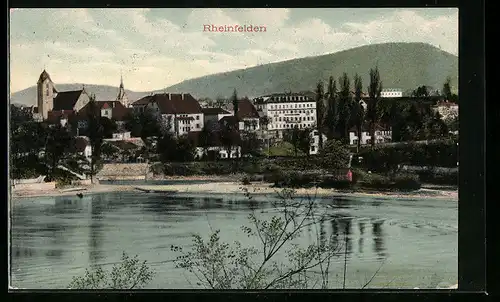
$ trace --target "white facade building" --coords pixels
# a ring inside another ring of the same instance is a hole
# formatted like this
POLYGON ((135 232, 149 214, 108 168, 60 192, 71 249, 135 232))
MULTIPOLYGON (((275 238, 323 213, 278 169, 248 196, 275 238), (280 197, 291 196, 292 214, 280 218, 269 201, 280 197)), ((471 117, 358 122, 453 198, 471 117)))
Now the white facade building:
POLYGON ((163 126, 178 136, 182 136, 191 132, 197 132, 202 130, 204 126, 204 119, 202 109, 198 102, 189 94, 177 94, 166 93, 162 94, 157 94, 144 97, 132 104, 133 112, 144 112, 149 111, 161 118, 163 126))
POLYGON ((196 153, 195 157, 199 159, 203 158, 204 154, 205 156, 207 152, 215 152, 219 155, 217 156, 222 159, 235 158, 241 157, 241 147, 232 147, 229 157, 228 156, 227 148, 219 146, 215 146, 211 147, 205 148, 200 147, 196 147, 196 153))
POLYGON ((275 136, 274 137, 279 139, 283 138, 283 131, 292 129, 297 125, 299 129, 312 128, 316 126, 316 101, 305 95, 296 93, 286 93, 282 94, 276 94, 259 97, 253 100, 255 107, 261 116, 267 116, 269 121, 266 129, 275 136))
MULTIPOLYGON (((318 154, 319 150, 319 134, 317 130, 315 130, 310 133, 310 148, 309 153, 310 155, 314 155, 318 154)), ((327 140, 327 136, 324 134, 322 134, 323 138, 323 146, 327 140)))
POLYGON ((393 98, 402 97, 403 95, 403 91, 399 89, 383 89, 381 92, 381 97, 386 98, 393 98))
MULTIPOLYGON (((361 136, 360 138, 357 134, 357 129, 354 127, 349 130, 349 141, 350 145, 357 145, 359 139, 361 141, 361 145, 366 145, 371 143, 371 136, 368 129, 362 127, 361 136)), ((392 141, 392 130, 380 127, 377 127, 375 130, 376 143, 387 143, 392 141)))

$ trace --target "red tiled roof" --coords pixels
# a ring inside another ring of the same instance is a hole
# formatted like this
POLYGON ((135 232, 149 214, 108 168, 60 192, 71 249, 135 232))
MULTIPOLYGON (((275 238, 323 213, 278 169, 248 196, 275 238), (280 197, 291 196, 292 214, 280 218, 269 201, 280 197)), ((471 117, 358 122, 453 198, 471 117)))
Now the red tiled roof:
POLYGON ((240 99, 238 103, 238 111, 237 115, 239 119, 246 118, 259 118, 259 114, 255 107, 249 99, 240 99))
MULTIPOLYGON (((117 121, 123 121, 129 113, 129 109, 124 106, 121 102, 117 101, 96 101, 96 106, 98 110, 105 109, 112 109, 111 118, 117 121)), ((89 107, 88 107, 90 103, 87 103, 78 113, 78 115, 80 119, 86 119, 88 114, 89 107)), ((97 113, 100 114, 100 112, 97 113)))
POLYGON ((54 97, 53 104, 54 104, 53 109, 54 111, 61 110, 73 110, 75 105, 83 91, 84 90, 79 90, 75 91, 69 91, 59 92, 55 98, 54 97))
POLYGON ((222 108, 202 108, 202 112, 206 115, 211 115, 226 114, 230 114, 230 113, 222 108))
POLYGON ((165 93, 163 94, 157 94, 150 96, 144 97, 137 101, 133 103, 133 106, 144 105, 152 102, 156 102, 162 114, 191 114, 202 113, 202 109, 198 102, 192 95, 188 94, 184 94, 184 100, 181 94, 171 94, 165 93))

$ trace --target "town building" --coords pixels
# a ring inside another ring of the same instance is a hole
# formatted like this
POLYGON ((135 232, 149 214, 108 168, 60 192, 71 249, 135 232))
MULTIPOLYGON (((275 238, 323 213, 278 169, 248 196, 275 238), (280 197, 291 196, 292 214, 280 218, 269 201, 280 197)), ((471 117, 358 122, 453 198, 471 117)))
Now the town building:
MULTIPOLYGON (((97 112, 93 113, 97 116, 107 118, 117 123, 118 129, 123 129, 125 121, 131 109, 125 107, 120 101, 95 101, 97 112)), ((89 103, 77 113, 78 123, 78 128, 82 129, 87 127, 89 110, 89 103)))
POLYGON ((296 126, 300 129, 316 127, 316 103, 314 99, 302 93, 281 93, 279 94, 273 94, 259 97, 254 99, 253 102, 260 116, 267 117, 268 120, 267 129, 275 139, 282 139, 284 131, 292 129, 296 126))
POLYGON ((403 91, 400 89, 383 89, 381 92, 381 97, 384 98, 392 98, 403 97, 403 91))
POLYGON ((45 120, 51 119, 51 120, 60 118, 65 119, 70 115, 79 111, 89 102, 90 98, 84 88, 80 90, 59 92, 56 88, 54 84, 46 70, 43 70, 37 83, 37 113, 40 114, 42 119, 45 120))
POLYGON ((130 107, 131 102, 130 101, 127 96, 125 91, 123 82, 123 78, 121 75, 120 82, 119 91, 116 100, 117 101, 119 102, 126 108, 130 107))
POLYGON ((153 94, 142 98, 131 104, 133 111, 137 113, 150 112, 160 118, 161 118, 164 129, 170 131, 176 135, 181 136, 193 131, 202 131, 204 124, 203 111, 197 100, 190 94, 180 94, 165 93, 161 94, 153 94))
MULTIPOLYGON (((362 142, 359 144, 364 145, 371 144, 371 140, 372 138, 370 134, 368 126, 363 126, 361 130, 361 135, 358 135, 357 127, 352 127, 349 131, 349 144, 354 146, 358 144, 358 139, 362 142)), ((392 141, 392 129, 389 127, 385 127, 380 125, 376 125, 375 130, 375 143, 387 143, 392 141)))
POLYGON ((446 121, 451 120, 458 117, 459 106, 455 103, 447 101, 439 101, 431 108, 436 112, 438 112, 441 116, 442 119, 446 121))
MULTIPOLYGON (((319 132, 316 130, 310 132, 310 148, 309 153, 310 155, 314 155, 318 154, 320 148, 318 147, 320 146, 319 141, 319 132)), ((322 134, 323 138, 323 145, 327 140, 327 136, 324 134, 322 134)))
POLYGON ((226 116, 230 116, 234 115, 230 112, 221 108, 216 108, 210 107, 212 108, 202 108, 202 110, 204 118, 204 123, 205 125, 212 122, 217 122, 226 116))

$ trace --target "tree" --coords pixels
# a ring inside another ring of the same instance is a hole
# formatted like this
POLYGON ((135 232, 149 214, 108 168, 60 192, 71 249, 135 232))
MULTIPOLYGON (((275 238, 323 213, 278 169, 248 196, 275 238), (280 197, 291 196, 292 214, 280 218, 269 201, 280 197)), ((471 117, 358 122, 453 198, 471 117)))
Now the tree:
MULTIPOLYGON (((259 219, 254 209, 249 216, 250 226, 242 226, 242 230, 250 237, 256 238, 260 244, 254 246, 244 247, 238 240, 233 244, 226 243, 221 240, 219 230, 212 230, 210 238, 206 242, 200 234, 193 235, 193 248, 186 251, 184 247, 172 246, 171 250, 179 254, 175 261, 176 267, 184 269, 190 273, 198 280, 197 284, 201 287, 215 289, 264 289, 313 288, 317 286, 324 289, 328 288, 331 259, 340 251, 334 234, 329 238, 320 236, 319 225, 326 217, 326 208, 322 208, 310 198, 300 199, 295 197, 293 190, 283 190, 279 201, 273 203, 273 207, 279 212, 270 219, 259 219), (305 248, 300 247, 292 242, 310 227, 315 228, 316 240, 305 248), (277 260, 284 254, 288 261, 284 263, 277 260), (311 272, 320 270, 321 274, 317 275, 311 272)), ((250 194, 246 191, 247 197, 251 199, 250 194)))
POLYGON ((125 252, 122 255, 120 264, 114 264, 111 271, 106 271, 100 266, 93 267, 91 270, 86 269, 84 276, 78 276, 73 278, 69 285, 69 289, 128 289, 128 290, 141 288, 153 279, 155 272, 147 265, 147 261, 140 262, 137 255, 131 259, 125 252))
POLYGON ((101 152, 101 148, 104 136, 104 129, 101 123, 100 111, 95 99, 95 95, 92 95, 89 102, 87 106, 87 128, 89 140, 90 140, 91 152, 92 153, 91 158, 90 170, 91 180, 92 184, 94 182, 94 178, 93 178, 96 173, 96 165, 100 158, 101 152))
POLYGON ((241 150, 242 156, 249 155, 253 156, 257 156, 260 154, 261 146, 261 142, 258 138, 256 134, 256 133, 251 132, 253 133, 246 133, 242 138, 241 150))
POLYGON ((351 114, 352 104, 351 94, 350 87, 350 82, 349 78, 345 72, 339 80, 340 86, 341 84, 339 95, 339 106, 340 112, 339 116, 338 125, 340 129, 341 138, 344 143, 348 143, 348 137, 349 139, 348 133, 351 114))
POLYGON ((423 85, 424 86, 420 86, 412 92, 412 96, 415 97, 428 97, 430 95, 428 90, 427 86, 423 85))
POLYGON ((368 89, 369 98, 368 100, 366 116, 370 132, 371 140, 370 140, 372 148, 375 144, 375 127, 379 120, 378 103, 380 99, 381 95, 382 87, 382 83, 380 79, 380 75, 377 67, 374 69, 370 69, 370 83, 368 89))
POLYGON ((451 77, 447 77, 444 84, 443 83, 442 95, 446 100, 450 100, 452 99, 451 82, 451 77))
POLYGON ((106 138, 112 138, 113 132, 114 134, 117 130, 117 125, 115 120, 110 119, 106 117, 101 117, 100 120, 100 122, 103 128, 103 137, 106 138))
POLYGON ((195 156, 195 147, 192 141, 185 135, 183 135, 177 139, 176 158, 177 161, 182 162, 186 162, 193 161, 195 156))
POLYGON ((316 92, 315 90, 316 96, 316 114, 317 128, 319 135, 319 144, 318 149, 321 149, 323 145, 323 141, 322 130, 324 123, 324 94, 323 83, 324 82, 320 81, 317 83, 316 92))
MULTIPOLYGON (((206 241, 201 234, 193 234, 193 246, 189 248, 171 245, 171 250, 178 254, 174 262, 176 267, 184 269, 196 279, 199 287, 218 290, 231 289, 256 290, 277 289, 330 289, 330 277, 332 273, 331 262, 334 258, 341 256, 347 259, 347 237, 344 233, 344 243, 338 239, 339 232, 326 236, 322 229, 325 222, 331 220, 327 206, 317 202, 310 196, 299 198, 294 190, 284 189, 278 193, 279 199, 272 202, 272 217, 259 218, 256 210, 253 207, 248 218, 250 224, 241 226, 242 231, 250 238, 255 238, 257 243, 249 246, 244 246, 238 240, 231 244, 223 241, 220 235, 220 230, 210 228, 210 235, 206 241), (306 232, 312 232, 312 237, 307 246, 301 247, 294 241, 306 232)), ((380 269, 362 286, 363 289, 370 284, 380 269)), ((251 202, 253 197, 247 188, 242 189, 251 202)), ((346 268, 344 264, 344 287, 345 289, 346 268)))
POLYGON ((335 140, 330 140, 325 143, 324 148, 320 152, 320 157, 322 161, 322 165, 326 167, 331 170, 341 169, 349 167, 350 153, 348 149, 341 141, 335 140))
POLYGON ((353 106, 353 115, 352 113, 353 120, 353 124, 355 125, 358 138, 357 143, 357 151, 359 152, 361 144, 362 134, 362 130, 365 118, 365 112, 364 108, 362 104, 362 79, 357 73, 354 78, 355 100, 353 106))
MULTIPOLYGON (((236 125, 236 129, 232 129, 232 132, 237 131, 239 132, 239 123, 240 119, 239 118, 239 102, 237 94, 236 89, 234 89, 233 94, 231 98, 231 100, 233 107, 233 115, 237 124, 236 125)), ((240 155, 239 152, 239 141, 238 139, 236 146, 237 146, 236 153, 237 160, 239 160, 240 155)))
POLYGON ((303 129, 299 129, 298 145, 298 149, 305 153, 307 157, 308 156, 310 155, 311 141, 311 130, 307 128, 303 129))
POLYGON ((158 153, 160 157, 160 161, 164 163, 176 160, 177 156, 178 149, 177 146, 177 141, 174 136, 170 133, 165 133, 159 140, 157 144, 157 148, 156 152, 158 153))
POLYGON ((236 152, 236 156, 239 156, 238 148, 240 144, 240 137, 239 132, 237 128, 238 124, 237 123, 235 124, 230 121, 229 121, 223 125, 220 130, 219 135, 220 141, 226 150, 229 159, 230 157, 231 159, 231 155, 234 148, 235 146, 237 148, 236 152))
POLYGON ((327 93, 327 111, 325 119, 326 128, 328 129, 328 134, 329 139, 332 139, 336 130, 339 118, 338 106, 337 101, 337 93, 336 82, 332 75, 329 80, 328 88, 327 93))
POLYGON ((203 148, 203 154, 206 155, 208 154, 208 149, 212 144, 214 136, 213 135, 211 130, 210 132, 210 127, 209 123, 205 123, 204 127, 203 127, 201 132, 199 133, 198 146, 196 147, 200 147, 203 148))
POLYGON ((58 122, 53 128, 48 128, 48 133, 47 142, 45 150, 45 154, 47 161, 48 166, 50 169, 50 177, 54 178, 56 169, 60 162, 67 154, 71 147, 74 146, 73 137, 66 127, 61 126, 58 122))

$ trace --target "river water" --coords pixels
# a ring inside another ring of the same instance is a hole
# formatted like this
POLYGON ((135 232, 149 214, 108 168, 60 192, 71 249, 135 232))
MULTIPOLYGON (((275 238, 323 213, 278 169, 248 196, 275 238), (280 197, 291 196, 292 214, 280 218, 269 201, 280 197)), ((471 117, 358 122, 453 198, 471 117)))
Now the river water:
MULTIPOLYGON (((247 218, 251 210, 264 218, 272 216, 271 196, 256 197, 251 201, 240 195, 185 195, 167 196, 160 194, 133 192, 104 193, 80 197, 74 196, 25 198, 11 201, 11 285, 18 288, 49 289, 65 289, 72 277, 84 274, 85 269, 97 263, 107 268, 118 262, 123 251, 147 261, 157 273, 147 288, 193 289, 193 277, 183 270, 176 268, 172 260, 178 255, 170 250, 171 245, 189 247, 192 241, 192 234, 197 233, 207 238, 211 229, 221 229, 221 238, 229 243, 239 239, 244 245, 258 242, 243 235, 240 226, 249 224, 247 218)), ((347 261, 346 288, 360 288, 379 270, 368 287, 375 288, 433 288, 457 283, 458 265, 458 206, 456 201, 451 200, 360 197, 328 197, 315 201, 328 207, 329 219, 320 225, 323 235, 337 234, 345 239, 347 250, 333 259, 330 288, 342 288, 344 262, 347 261)), ((303 234, 304 243, 316 234, 310 230, 303 234)))

